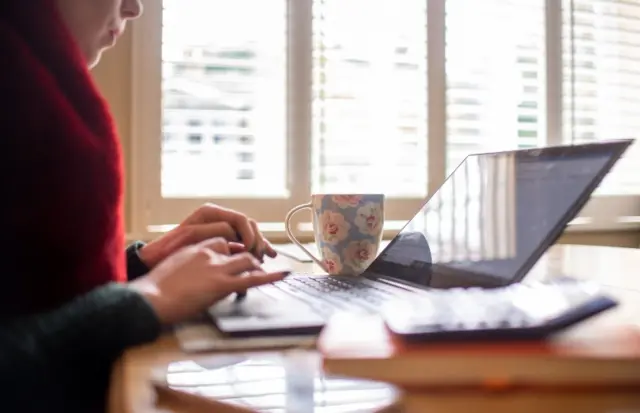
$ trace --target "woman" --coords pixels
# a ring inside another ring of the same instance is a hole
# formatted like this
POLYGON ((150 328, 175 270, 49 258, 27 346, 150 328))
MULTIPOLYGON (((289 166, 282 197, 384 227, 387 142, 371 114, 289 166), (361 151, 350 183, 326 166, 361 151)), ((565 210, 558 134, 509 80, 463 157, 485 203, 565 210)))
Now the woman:
POLYGON ((3 287, 0 291, 0 388, 2 411, 103 411, 111 365, 124 349, 149 342, 158 337, 162 327, 196 316, 218 300, 234 292, 282 279, 286 274, 268 274, 261 270, 259 259, 276 254, 251 221, 239 213, 212 206, 204 206, 167 235, 147 245, 137 243, 127 249, 125 254, 122 215, 123 180, 120 148, 111 116, 87 70, 97 64, 102 52, 115 44, 127 21, 137 18, 143 11, 139 0, 3 0, 0 4, 0 49, 4 62, 0 68, 0 124, 3 128, 1 170, 3 197, 0 203, 0 251, 3 287))

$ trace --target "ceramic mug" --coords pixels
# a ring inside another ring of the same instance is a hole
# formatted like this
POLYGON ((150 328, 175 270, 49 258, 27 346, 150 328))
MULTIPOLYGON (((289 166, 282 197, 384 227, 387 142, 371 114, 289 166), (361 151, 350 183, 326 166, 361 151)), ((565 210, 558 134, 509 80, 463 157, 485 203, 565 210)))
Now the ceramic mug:
POLYGON ((289 239, 299 247, 316 263, 330 275, 360 275, 371 263, 377 255, 381 243, 384 220, 384 194, 316 194, 311 196, 311 202, 297 206, 288 213, 285 220, 286 231, 289 239), (316 257, 295 238, 290 227, 290 221, 294 214, 303 209, 310 209, 312 212, 314 236, 317 249, 320 253, 320 257, 316 257))

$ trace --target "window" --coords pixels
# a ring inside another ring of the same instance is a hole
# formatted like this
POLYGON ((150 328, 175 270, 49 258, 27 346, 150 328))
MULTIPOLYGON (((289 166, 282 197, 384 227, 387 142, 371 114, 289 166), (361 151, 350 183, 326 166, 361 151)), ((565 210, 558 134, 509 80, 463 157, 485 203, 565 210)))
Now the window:
POLYGON ((198 144, 202 142, 202 135, 198 134, 192 134, 194 133, 190 134, 189 134, 187 138, 189 142, 190 143, 194 144, 198 144))
MULTIPOLYGON (((175 224, 206 200, 243 211, 264 223, 281 223, 288 209, 306 202, 312 192, 382 192, 387 195, 386 220, 399 222, 410 218, 427 196, 437 189, 448 174, 470 153, 629 137, 640 131, 640 31, 640 0, 428 0, 369 1, 365 0, 166 0, 149 3, 143 18, 134 25, 134 149, 133 231, 145 233, 152 226, 175 224)), ((640 215, 640 145, 634 145, 582 214, 610 228, 619 215, 640 215)), ((300 213, 299 228, 303 231, 309 218, 300 213)))
POLYGON ((427 80, 426 73, 427 23, 426 2, 413 0, 380 1, 372 8, 370 0, 318 0, 313 2, 312 39, 312 79, 311 188, 313 192, 382 192, 393 198, 421 198, 427 196, 427 80))
POLYGON ((253 153, 245 152, 239 152, 238 155, 238 160, 243 163, 252 163, 254 158, 253 153))
MULTIPOLYGON (((637 136, 640 130, 640 30, 640 1, 586 0, 565 0, 563 15, 564 42, 563 65, 564 93, 564 142, 580 143, 606 139, 637 136)), ((640 193, 640 145, 636 144, 618 164, 599 189, 599 194, 618 195, 632 195, 640 193)))

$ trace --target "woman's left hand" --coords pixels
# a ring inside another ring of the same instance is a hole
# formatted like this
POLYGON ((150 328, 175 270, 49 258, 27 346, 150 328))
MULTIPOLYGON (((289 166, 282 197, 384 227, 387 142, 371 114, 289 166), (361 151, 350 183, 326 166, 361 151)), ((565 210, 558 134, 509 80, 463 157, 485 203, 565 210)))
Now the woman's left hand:
POLYGON ((230 242, 230 248, 232 253, 247 251, 251 252, 255 257, 262 261, 265 255, 275 257, 277 253, 259 230, 256 222, 239 212, 211 204, 205 204, 199 208, 187 218, 178 226, 157 239, 149 243, 139 250, 140 259, 151 269, 170 255, 182 248, 189 245, 197 244, 205 240, 220 237, 230 242))

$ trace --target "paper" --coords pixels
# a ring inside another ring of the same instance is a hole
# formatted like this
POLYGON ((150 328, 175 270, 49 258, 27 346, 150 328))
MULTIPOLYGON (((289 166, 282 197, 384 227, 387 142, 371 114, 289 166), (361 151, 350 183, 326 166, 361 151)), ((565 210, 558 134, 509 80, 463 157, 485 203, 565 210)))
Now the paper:
POLYGON ((224 336, 216 330, 214 326, 205 322, 199 323, 183 324, 175 328, 175 334, 180 346, 181 350, 187 353, 193 353, 209 351, 252 350, 294 348, 315 348, 316 336, 293 336, 232 338, 224 336))

